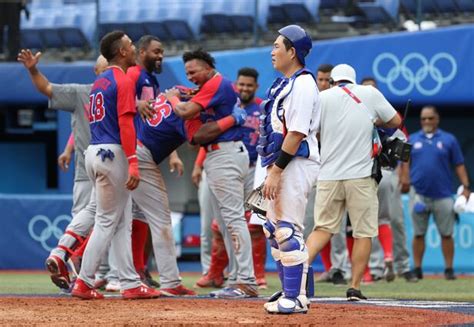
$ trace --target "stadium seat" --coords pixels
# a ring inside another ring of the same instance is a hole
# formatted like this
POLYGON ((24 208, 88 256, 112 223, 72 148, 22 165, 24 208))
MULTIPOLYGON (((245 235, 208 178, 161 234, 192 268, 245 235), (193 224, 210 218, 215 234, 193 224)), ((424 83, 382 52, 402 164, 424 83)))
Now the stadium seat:
POLYGON ((474 0, 457 0, 457 3, 459 8, 461 12, 474 12, 474 0))
POLYGON ((145 31, 146 34, 157 36, 161 41, 166 42, 170 41, 171 37, 169 32, 162 22, 145 22, 143 24, 145 31))
POLYGON ((118 28, 124 31, 130 38, 133 42, 135 42, 139 40, 144 34, 145 36, 145 31, 144 26, 140 23, 122 23, 118 28))
POLYGON ((363 12, 367 19, 367 23, 372 24, 395 25, 396 21, 393 17, 389 15, 385 9, 381 5, 374 3, 369 3, 366 2, 358 4, 359 9, 363 12))
POLYGON ((338 10, 343 10, 347 4, 347 0, 320 0, 319 9, 322 10, 327 10, 334 11, 340 9, 338 10))
POLYGON ((311 23, 313 20, 313 18, 305 5, 301 3, 286 3, 281 5, 285 14, 288 18, 291 23, 311 23))
POLYGON ((119 29, 121 29, 123 25, 118 23, 100 23, 98 28, 98 32, 99 40, 102 39, 103 36, 112 31, 119 29))
POLYGON ((24 48, 40 50, 44 48, 44 46, 41 35, 40 30, 32 28, 30 29, 21 29, 20 32, 21 42, 21 47, 24 48))
POLYGON ((287 17, 284 9, 280 6, 269 6, 269 9, 267 19, 267 23, 270 24, 286 24, 288 21, 288 17, 287 17))
POLYGON ((43 29, 39 29, 41 37, 42 37, 44 46, 47 48, 55 48, 59 49, 64 47, 64 44, 58 29, 56 28, 45 28, 43 29))
POLYGON ((455 0, 435 0, 437 6, 441 14, 442 13, 456 13, 459 11, 457 6, 455 2, 455 0))
POLYGON ((239 33, 252 33, 254 28, 254 20, 253 16, 243 15, 233 15, 229 17, 232 23, 234 31, 236 31, 239 33))
POLYGON ((195 39, 193 34, 188 24, 183 20, 165 20, 163 23, 169 32, 171 36, 172 40, 179 41, 192 41, 195 39))
POLYGON ((74 27, 64 27, 59 29, 59 32, 62 39, 65 47, 78 48, 88 48, 91 46, 90 45, 87 39, 81 29, 74 27))
POLYGON ((234 32, 234 27, 231 19, 229 16, 222 14, 208 14, 203 16, 201 26, 201 33, 215 34, 230 33, 234 32))

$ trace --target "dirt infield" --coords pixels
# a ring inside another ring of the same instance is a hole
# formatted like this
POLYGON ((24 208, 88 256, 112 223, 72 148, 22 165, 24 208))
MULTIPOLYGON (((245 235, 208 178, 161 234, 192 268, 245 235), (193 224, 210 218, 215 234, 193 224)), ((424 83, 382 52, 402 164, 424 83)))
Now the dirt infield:
POLYGON ((340 304, 313 303, 308 314, 303 314, 287 316, 266 314, 263 309, 263 300, 225 300, 203 299, 173 299, 167 298, 151 300, 127 301, 119 299, 109 299, 98 301, 85 301, 68 298, 30 298, 6 297, 0 299, 0 325, 108 325, 178 325, 182 326, 205 325, 235 325, 240 324, 265 325, 296 325, 303 324, 332 325, 336 326, 341 325, 445 325, 474 323, 474 316, 456 313, 421 309, 381 307, 348 303, 340 304))

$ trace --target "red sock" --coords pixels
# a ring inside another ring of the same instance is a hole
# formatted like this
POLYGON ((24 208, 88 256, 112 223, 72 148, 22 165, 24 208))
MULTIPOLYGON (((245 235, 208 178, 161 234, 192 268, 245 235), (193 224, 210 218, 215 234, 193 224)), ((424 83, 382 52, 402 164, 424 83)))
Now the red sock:
POLYGON ((147 240, 148 234, 148 224, 138 220, 134 219, 132 223, 132 252, 134 265, 137 272, 144 270, 145 264, 144 260, 144 255, 145 245, 147 240))
POLYGON ((323 248, 320 253, 323 265, 326 272, 330 272, 329 271, 332 265, 331 258, 331 244, 329 241, 323 248))
POLYGON ((346 239, 346 243, 348 251, 349 258, 350 262, 352 258, 352 253, 354 242, 354 238, 351 236, 347 236, 346 239))
POLYGON ((91 234, 90 233, 87 237, 79 247, 75 250, 73 255, 78 257, 82 257, 83 255, 89 240, 91 234))
POLYGON ((379 240, 384 253, 384 260, 387 261, 393 261, 393 236, 391 226, 388 224, 383 224, 378 227, 378 234, 379 232, 378 238, 379 240))

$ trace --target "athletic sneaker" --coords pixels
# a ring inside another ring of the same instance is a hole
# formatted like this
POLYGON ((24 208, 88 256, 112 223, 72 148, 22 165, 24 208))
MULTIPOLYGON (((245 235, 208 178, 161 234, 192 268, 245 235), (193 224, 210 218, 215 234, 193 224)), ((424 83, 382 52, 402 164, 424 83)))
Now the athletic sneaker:
POLYGON ((146 286, 142 284, 138 287, 130 289, 124 290, 122 293, 122 298, 125 299, 146 299, 157 298, 161 296, 161 295, 160 291, 156 290, 153 288, 146 286))
POLYGON ((453 268, 446 268, 444 273, 445 275, 445 279, 448 280, 456 280, 457 278, 454 273, 454 272, 453 268))
POLYGON ((162 295, 167 297, 186 296, 196 296, 197 294, 196 292, 185 287, 185 286, 181 284, 173 288, 161 288, 160 291, 162 295))
POLYGON ((349 301, 354 301, 367 300, 367 297, 364 296, 361 292, 362 291, 353 288, 349 288, 346 293, 347 299, 349 301))
POLYGON ((391 282, 395 280, 395 274, 393 265, 393 261, 385 261, 384 277, 387 282, 391 282))
POLYGON ((194 286, 194 287, 203 288, 221 288, 224 284, 224 277, 223 275, 215 277, 211 277, 209 274, 205 274, 198 280, 194 286))
POLYGON ((413 272, 414 274, 418 279, 419 280, 423 279, 423 273, 421 267, 417 267, 415 268, 414 268, 413 272))
POLYGON ((256 284, 257 282, 258 289, 266 290, 268 287, 267 283, 265 278, 258 278, 260 279, 256 279, 256 284))
POLYGON ((70 281, 69 272, 66 264, 63 259, 55 255, 50 255, 46 260, 45 265, 47 269, 50 273, 50 277, 53 283, 57 286, 62 289, 66 289, 66 290, 70 288, 70 281))
POLYGON ((104 299, 104 295, 100 293, 93 288, 88 286, 84 281, 78 278, 77 278, 74 286, 71 293, 72 296, 87 300, 96 299, 104 299))
POLYGON ((406 281, 409 282, 415 283, 418 282, 418 279, 415 274, 411 271, 407 271, 403 273, 402 272, 402 277, 405 278, 406 281))
POLYGON ((224 288, 220 290, 209 293, 211 297, 220 298, 232 299, 241 298, 258 297, 258 292, 256 288, 251 285, 245 284, 236 284, 229 287, 224 288))
POLYGON ((335 270, 332 276, 331 280, 334 285, 343 285, 347 284, 346 280, 344 278, 343 272, 339 270, 335 270))
POLYGON ((107 283, 105 287, 105 291, 110 292, 119 292, 121 289, 121 285, 119 280, 113 279, 107 283))

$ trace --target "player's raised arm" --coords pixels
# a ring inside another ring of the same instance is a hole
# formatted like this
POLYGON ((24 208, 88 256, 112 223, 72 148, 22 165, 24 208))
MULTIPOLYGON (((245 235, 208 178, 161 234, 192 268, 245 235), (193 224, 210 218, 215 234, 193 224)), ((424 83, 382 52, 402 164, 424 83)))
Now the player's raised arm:
POLYGON ((52 86, 48 79, 41 73, 37 67, 36 67, 42 54, 40 51, 34 54, 28 49, 22 49, 18 55, 17 60, 23 64, 29 73, 33 83, 38 90, 40 92, 50 98, 52 97, 52 86))

